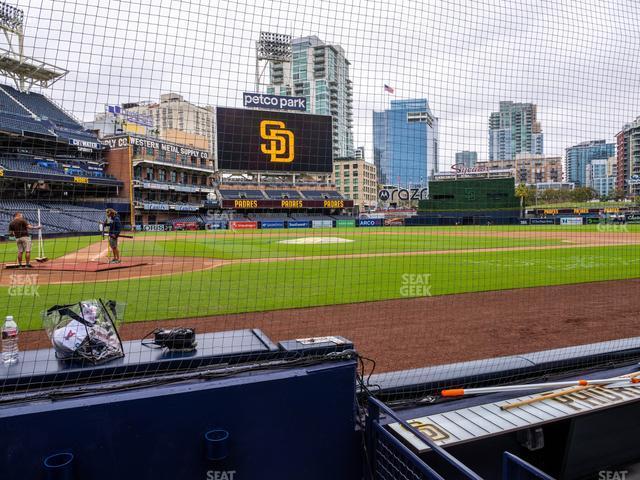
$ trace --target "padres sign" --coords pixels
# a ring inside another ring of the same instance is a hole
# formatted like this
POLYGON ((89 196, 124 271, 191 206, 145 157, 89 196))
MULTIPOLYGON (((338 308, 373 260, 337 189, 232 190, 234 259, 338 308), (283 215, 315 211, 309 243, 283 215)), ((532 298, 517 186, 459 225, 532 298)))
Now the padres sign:
POLYGON ((328 173, 332 171, 333 148, 332 143, 332 116, 250 109, 218 108, 216 111, 218 168, 223 171, 269 172, 293 172, 328 173))
POLYGON ((295 138, 293 132, 285 128, 285 123, 280 121, 266 120, 260 121, 260 135, 262 139, 266 140, 266 143, 261 144, 261 152, 270 156, 270 161, 274 162, 289 163, 293 161, 295 157, 295 138))

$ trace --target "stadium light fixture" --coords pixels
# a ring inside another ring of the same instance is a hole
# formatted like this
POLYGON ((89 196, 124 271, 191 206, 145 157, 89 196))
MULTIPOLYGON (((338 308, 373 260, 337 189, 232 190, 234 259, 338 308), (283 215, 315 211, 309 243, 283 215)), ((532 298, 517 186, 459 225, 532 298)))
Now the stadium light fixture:
POLYGON ((17 33, 22 31, 24 23, 24 12, 20 9, 0 1, 0 28, 8 30, 17 33))
POLYGON ((292 39, 291 35, 262 31, 256 44, 256 84, 255 86, 256 92, 259 92, 260 80, 266 66, 271 62, 290 62, 292 58, 292 39), (260 68, 260 61, 266 61, 267 63, 261 73, 260 68))
POLYGON ((29 91, 34 84, 43 88, 47 88, 68 73, 65 69, 58 67, 47 62, 30 57, 24 54, 24 11, 0 0, 0 29, 4 34, 9 48, 0 48, 0 76, 4 76, 12 80, 20 91, 29 91))

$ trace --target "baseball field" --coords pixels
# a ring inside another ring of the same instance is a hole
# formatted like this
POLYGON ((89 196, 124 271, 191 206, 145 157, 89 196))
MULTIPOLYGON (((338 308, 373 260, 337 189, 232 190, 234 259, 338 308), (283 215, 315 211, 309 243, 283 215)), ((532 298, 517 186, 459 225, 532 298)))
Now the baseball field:
MULTIPOLYGON (((625 330, 625 312, 639 311, 640 273, 640 225, 587 226, 413 227, 139 233, 131 239, 122 239, 123 267, 132 262, 143 265, 103 271, 89 271, 73 266, 107 262, 107 244, 98 236, 51 239, 44 242, 48 261, 31 270, 3 270, 1 275, 0 306, 16 318, 27 342, 46 345, 39 313, 49 307, 88 298, 113 299, 127 303, 124 338, 137 338, 159 325, 190 325, 210 331, 257 327, 276 339, 324 335, 343 335, 354 340, 364 354, 377 359, 383 371, 482 356, 485 351, 492 355, 636 335, 625 330), (555 338, 551 333, 570 318, 579 318, 555 338), (474 341, 472 352, 464 346, 474 341), (571 334, 580 335, 585 341, 579 341, 571 334), (614 320, 611 312, 620 309, 614 320)), ((0 253, 5 263, 15 260, 15 244, 0 244, 0 253)))

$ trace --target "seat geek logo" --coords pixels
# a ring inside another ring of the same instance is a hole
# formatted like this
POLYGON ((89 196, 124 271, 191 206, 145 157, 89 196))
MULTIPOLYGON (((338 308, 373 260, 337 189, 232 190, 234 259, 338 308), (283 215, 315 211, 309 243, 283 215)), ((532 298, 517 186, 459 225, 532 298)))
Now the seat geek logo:
POLYGON ((306 97, 294 97, 263 94, 251 93, 243 93, 243 106, 249 108, 255 108, 272 109, 298 111, 306 111, 306 97))
POLYGON ((293 132, 287 129, 285 123, 281 121, 269 120, 262 120, 260 123, 260 137, 267 141, 261 144, 261 152, 270 156, 270 161, 278 163, 292 163, 295 157, 295 140, 293 132))

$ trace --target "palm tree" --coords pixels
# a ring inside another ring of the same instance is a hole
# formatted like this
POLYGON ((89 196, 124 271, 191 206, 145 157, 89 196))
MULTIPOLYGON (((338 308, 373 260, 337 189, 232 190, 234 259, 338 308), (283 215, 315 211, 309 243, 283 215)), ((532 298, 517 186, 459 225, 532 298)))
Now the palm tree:
POLYGON ((525 216, 524 215, 525 197, 527 197, 529 193, 529 188, 523 183, 521 183, 515 187, 515 196, 520 198, 520 203, 521 217, 525 216))

